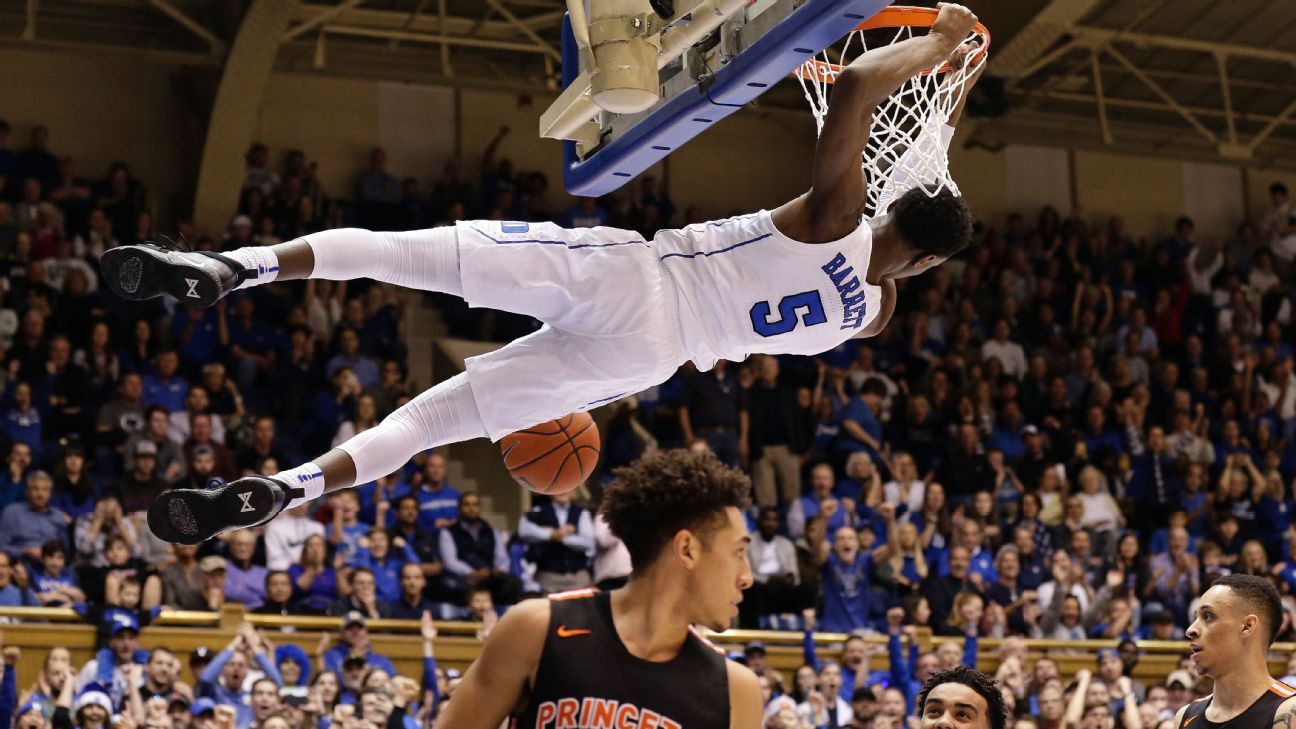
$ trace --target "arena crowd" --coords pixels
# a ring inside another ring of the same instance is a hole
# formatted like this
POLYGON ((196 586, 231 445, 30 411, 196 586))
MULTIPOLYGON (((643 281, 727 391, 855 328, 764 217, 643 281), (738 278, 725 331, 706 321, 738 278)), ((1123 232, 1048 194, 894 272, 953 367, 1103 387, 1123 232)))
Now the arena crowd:
MULTIPOLYGON (((414 393, 398 331, 404 310, 388 286, 371 282, 290 282, 240 291, 207 310, 117 300, 101 284, 96 261, 105 249, 181 233, 183 246, 216 251, 281 242, 333 226, 412 229, 477 217, 627 227, 644 233, 700 220, 724 201, 698 201, 678 210, 665 184, 646 176, 610 199, 579 198, 560 209, 543 173, 513 170, 504 128, 484 152, 474 179, 452 160, 430 191, 387 172, 384 151, 375 148, 353 191, 325 191, 304 152, 251 147, 238 207, 225 231, 202 231, 186 220, 154 224, 152 194, 123 161, 97 179, 80 179, 41 125, 19 145, 0 121, 0 434, 6 461, 0 476, 0 606, 71 607, 97 627, 101 648, 89 664, 74 666, 66 649, 51 649, 39 676, 16 676, 14 649, 6 650, 0 716, 17 728, 221 729, 431 725, 458 676, 435 665, 432 618, 481 620, 484 632, 518 599, 586 585, 615 588, 630 571, 626 553, 596 512, 599 485, 650 448, 698 447, 751 474, 752 586, 741 606, 740 626, 806 631, 805 665, 789 676, 768 667, 761 643, 739 655, 768 686, 769 726, 890 728, 913 722, 913 697, 927 674, 975 659, 979 639, 1005 639, 999 676, 1020 723, 1047 729, 1157 728, 1203 688, 1189 665, 1148 686, 1131 679, 1142 639, 1180 640, 1199 594, 1221 574, 1263 574, 1283 591, 1287 617, 1280 641, 1295 637, 1296 375, 1293 371, 1293 273, 1296 219, 1285 187, 1271 188, 1272 209, 1222 239, 1198 236, 1189 212, 1159 238, 1132 237, 1120 220, 1046 210, 981 222, 972 248, 934 273, 902 283, 897 314, 884 334, 812 358, 759 356, 699 373, 688 365, 667 383, 609 406, 600 476, 574 495, 542 499, 507 532, 485 522, 478 494, 455 490, 442 454, 422 453, 397 473, 199 547, 168 546, 150 535, 140 515, 160 490, 281 470, 371 427, 414 393), (233 642, 183 655, 138 649, 138 633, 164 609, 215 610, 229 602, 261 614, 342 616, 342 630, 312 657, 246 625, 233 642), (367 622, 379 618, 422 620, 423 675, 404 677, 370 645, 367 622), (1112 639, 1089 671, 1064 684, 1053 660, 1029 660, 1022 638, 1112 639), (810 630, 885 636, 885 657, 853 636, 838 662, 819 660, 810 630), (919 624, 961 640, 921 653, 911 638, 919 624)), ((428 295, 456 336, 503 340, 537 329, 539 322, 428 295)))

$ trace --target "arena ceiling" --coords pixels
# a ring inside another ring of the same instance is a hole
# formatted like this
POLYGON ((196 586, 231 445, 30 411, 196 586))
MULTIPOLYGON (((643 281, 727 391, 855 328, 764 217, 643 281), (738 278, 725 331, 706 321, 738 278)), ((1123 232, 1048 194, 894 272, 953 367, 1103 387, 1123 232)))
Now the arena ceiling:
MULTIPOLYGON (((1205 159, 1250 159, 1258 164, 1296 167, 1296 40, 1296 1, 1258 0, 968 0, 995 35, 990 79, 983 83, 974 105, 979 113, 971 143, 992 148, 1010 142, 1074 146, 1205 159)), ((276 60, 281 70, 390 80, 497 87, 518 90, 557 89, 557 45, 565 0, 310 0, 299 3, 276 60)), ((142 55, 160 62, 219 69, 249 0, 0 0, 0 45, 142 55)), ((799 92, 774 90, 760 101, 765 109, 804 108, 799 92)))

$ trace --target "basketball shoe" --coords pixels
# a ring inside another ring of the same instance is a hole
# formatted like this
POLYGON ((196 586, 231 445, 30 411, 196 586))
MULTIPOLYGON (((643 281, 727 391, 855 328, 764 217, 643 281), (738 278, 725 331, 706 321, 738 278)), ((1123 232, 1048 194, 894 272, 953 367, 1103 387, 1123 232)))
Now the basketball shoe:
POLYGON ((268 522, 280 513, 291 500, 305 496, 302 489, 289 486, 280 480, 265 476, 253 475, 206 489, 173 489, 161 493, 150 506, 147 513, 148 526, 156 536, 169 543, 184 544, 198 544, 227 531, 258 526, 268 522))
POLYGON ((191 306, 208 307, 246 280, 258 277, 258 272, 224 255, 208 251, 186 251, 173 241, 164 238, 159 241, 112 248, 102 254, 100 261, 105 282, 116 295, 128 300, 141 301, 168 294, 191 306))

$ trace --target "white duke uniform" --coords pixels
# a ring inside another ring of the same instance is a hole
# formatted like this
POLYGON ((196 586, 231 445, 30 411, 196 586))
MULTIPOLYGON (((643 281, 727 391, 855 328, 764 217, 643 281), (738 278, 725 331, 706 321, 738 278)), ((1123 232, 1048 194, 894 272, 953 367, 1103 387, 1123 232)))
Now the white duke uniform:
POLYGON ((721 359, 740 361, 753 353, 813 355, 832 349, 872 322, 881 307, 881 289, 864 281, 871 255, 872 234, 867 218, 848 236, 830 243, 808 244, 792 240, 776 230, 768 211, 658 232, 651 243, 635 232, 604 227, 567 230, 554 224, 464 220, 456 224, 464 299, 473 307, 487 307, 529 315, 546 323, 543 328, 496 351, 466 360, 466 365, 481 417, 493 439, 575 411, 589 409, 664 382, 688 359, 705 371, 721 359))

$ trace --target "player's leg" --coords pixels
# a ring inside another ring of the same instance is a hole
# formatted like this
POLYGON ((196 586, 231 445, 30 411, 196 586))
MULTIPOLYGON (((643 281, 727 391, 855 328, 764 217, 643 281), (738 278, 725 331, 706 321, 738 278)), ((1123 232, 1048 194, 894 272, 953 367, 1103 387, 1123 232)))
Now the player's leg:
POLYGON ((266 523, 281 511, 341 489, 368 482, 400 469, 414 454, 441 445, 487 436, 467 373, 462 373, 423 392, 389 415, 375 427, 360 433, 312 462, 269 476, 249 476, 215 489, 177 489, 165 492, 149 508, 148 521, 153 533, 171 543, 198 544, 224 531, 266 523))
POLYGON ((100 259, 106 281, 115 294, 131 300, 147 300, 166 293, 195 306, 209 306, 230 291, 276 281, 309 278, 340 280, 367 278, 417 289, 462 295, 456 230, 453 225, 439 228, 404 232, 377 232, 354 228, 327 230, 274 246, 251 246, 224 253, 183 251, 156 244, 117 247, 105 252, 100 259))

